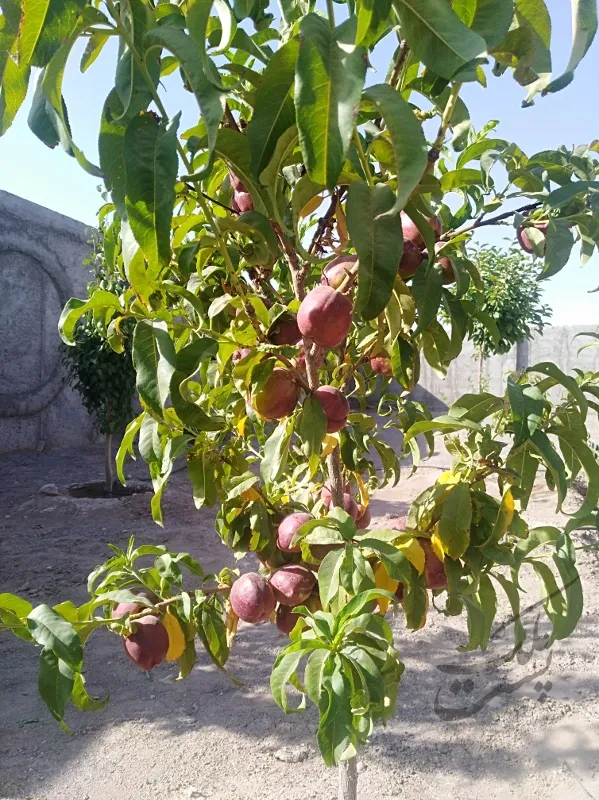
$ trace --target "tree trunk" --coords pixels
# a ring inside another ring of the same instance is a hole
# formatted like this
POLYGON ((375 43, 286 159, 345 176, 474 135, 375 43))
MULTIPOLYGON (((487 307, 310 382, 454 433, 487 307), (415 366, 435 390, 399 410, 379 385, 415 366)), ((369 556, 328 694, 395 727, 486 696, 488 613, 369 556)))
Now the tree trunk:
POLYGON ((485 356, 485 341, 483 340, 479 355, 479 361, 478 384, 478 391, 480 394, 483 390, 483 371, 485 356))
POLYGON ((338 800, 357 800, 357 794, 358 778, 356 757, 355 756, 347 760, 340 762, 338 767, 339 777, 339 787, 338 800))
POLYGON ((105 492, 108 494, 112 493, 114 480, 113 475, 112 445, 112 434, 105 434, 105 460, 104 464, 105 468, 105 492))

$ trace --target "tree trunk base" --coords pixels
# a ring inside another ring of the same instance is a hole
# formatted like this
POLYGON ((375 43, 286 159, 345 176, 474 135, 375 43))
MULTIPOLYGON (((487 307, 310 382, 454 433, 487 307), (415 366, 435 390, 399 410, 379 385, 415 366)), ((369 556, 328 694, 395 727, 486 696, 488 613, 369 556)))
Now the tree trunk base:
POLYGON ((354 757, 344 761, 340 762, 338 767, 339 781, 339 787, 338 800, 357 800, 357 786, 358 782, 357 761, 354 757))

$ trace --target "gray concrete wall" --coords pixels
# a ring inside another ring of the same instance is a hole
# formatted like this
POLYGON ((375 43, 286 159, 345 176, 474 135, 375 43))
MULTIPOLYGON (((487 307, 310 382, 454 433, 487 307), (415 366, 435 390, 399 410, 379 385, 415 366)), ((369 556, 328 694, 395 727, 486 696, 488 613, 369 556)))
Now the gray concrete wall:
POLYGON ((85 444, 94 437, 91 421, 77 395, 64 385, 57 322, 64 303, 72 296, 84 297, 90 274, 82 264, 89 252, 89 230, 81 223, 8 193, 0 190, 0 452, 85 444))
MULTIPOLYGON (((548 361, 556 363, 564 372, 569 373, 575 368, 585 371, 599 372, 599 347, 588 348, 578 355, 578 350, 591 339, 582 337, 574 338, 577 333, 590 330, 599 330, 599 312, 597 326, 558 326, 545 328, 543 336, 537 336, 520 346, 519 351, 515 346, 508 354, 487 358, 483 364, 483 386, 485 390, 500 396, 504 393, 508 374, 516 369, 548 361)), ((471 342, 466 342, 462 353, 450 366, 445 380, 439 378, 422 358, 420 383, 413 392, 413 397, 425 403, 434 414, 444 414, 449 405, 465 393, 478 391, 479 362, 471 342)), ((599 435, 599 424, 596 413, 590 412, 588 426, 593 436, 599 435)))

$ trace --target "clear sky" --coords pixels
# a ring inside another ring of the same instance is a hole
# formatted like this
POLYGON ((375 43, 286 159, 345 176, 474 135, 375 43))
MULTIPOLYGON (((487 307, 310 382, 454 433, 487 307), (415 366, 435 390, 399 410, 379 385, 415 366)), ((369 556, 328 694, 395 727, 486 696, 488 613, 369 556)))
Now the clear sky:
MULTIPOLYGON (((597 84, 599 72, 599 39, 578 70, 573 84, 563 92, 538 99, 533 108, 521 109, 523 91, 507 73, 500 79, 488 76, 492 92, 474 84, 466 84, 462 95, 470 110, 474 125, 478 129, 490 119, 501 119, 498 136, 515 142, 528 154, 565 144, 569 147, 599 138, 599 104, 597 100, 597 84)), ((51 151, 29 131, 26 121, 30 96, 12 127, 0 141, 0 188, 87 223, 94 224, 96 213, 102 201, 99 192, 99 179, 86 174, 64 151, 51 151)), ((79 72, 78 65, 81 50, 73 53, 64 82, 64 92, 75 141, 91 161, 97 163, 97 135, 102 104, 113 84, 115 49, 107 47, 102 55, 84 75, 79 72)), ((553 324, 599 325, 599 294, 587 293, 599 285, 599 257, 596 253, 583 270, 580 266, 577 245, 569 265, 546 284, 545 300, 554 309, 553 324)), ((560 74, 568 60, 571 34, 570 3, 565 0, 546 0, 554 21, 553 36, 554 71, 560 74)), ((197 113, 193 97, 182 89, 177 75, 165 80, 166 104, 169 111, 184 109, 181 131, 195 124, 197 113)), ((383 82, 394 44, 391 36, 379 46, 374 63, 377 72, 370 75, 369 83, 383 82)), ((479 234, 480 240, 499 244, 512 233, 510 228, 483 228, 479 234)))

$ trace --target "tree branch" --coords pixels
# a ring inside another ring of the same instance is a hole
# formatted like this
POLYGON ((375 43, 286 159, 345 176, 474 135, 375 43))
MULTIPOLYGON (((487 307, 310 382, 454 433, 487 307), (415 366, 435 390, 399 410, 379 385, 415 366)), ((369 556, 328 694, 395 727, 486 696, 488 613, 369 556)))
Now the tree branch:
POLYGON ((448 240, 462 234, 481 227, 499 224, 504 220, 509 218, 518 213, 523 213, 538 209, 542 206, 542 202, 535 202, 513 210, 505 212, 487 219, 478 218, 475 222, 471 223, 456 231, 450 231, 441 235, 440 240, 448 240))
POLYGON ((410 48, 406 41, 403 41, 399 48, 398 54, 393 72, 389 80, 389 84, 394 88, 397 88, 397 84, 400 76, 401 71, 406 61, 410 48))

